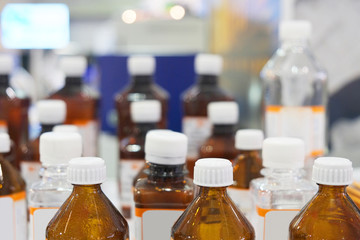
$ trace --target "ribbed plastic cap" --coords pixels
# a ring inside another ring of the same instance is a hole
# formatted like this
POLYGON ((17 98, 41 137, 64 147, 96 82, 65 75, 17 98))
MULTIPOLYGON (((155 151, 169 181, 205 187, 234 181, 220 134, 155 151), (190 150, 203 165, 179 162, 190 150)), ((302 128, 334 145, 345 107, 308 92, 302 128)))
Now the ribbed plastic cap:
POLYGON ((245 150, 257 150, 262 149, 263 139, 264 141, 264 135, 262 130, 254 129, 242 129, 244 130, 239 130, 236 132, 235 141, 235 145, 236 149, 245 150))
POLYGON ((84 74, 86 70, 87 66, 87 61, 85 57, 81 56, 69 56, 65 57, 61 57, 59 62, 60 68, 64 73, 66 76, 73 77, 82 77, 84 74))
POLYGON ((66 132, 68 133, 58 132, 50 132, 44 133, 40 136, 40 160, 44 166, 55 165, 66 165, 69 163, 70 159, 80 157, 82 153, 82 139, 79 133, 74 133, 66 132))
POLYGON ((297 20, 295 21, 284 21, 280 23, 279 30, 279 36, 280 40, 293 40, 302 39, 306 40, 310 38, 311 36, 312 26, 310 22, 309 21, 301 20, 297 20))
POLYGON ((66 104, 64 101, 60 100, 39 100, 37 104, 37 109, 38 113, 39 121, 42 124, 59 124, 64 122, 66 117, 66 104))
POLYGON ((187 151, 187 138, 184 134, 172 131, 164 130, 152 130, 147 133, 145 141, 145 159, 152 163, 164 165, 177 165, 184 164, 186 159, 187 151))
POLYGON ((201 75, 214 75, 219 76, 222 72, 223 64, 223 60, 221 56, 220 55, 210 54, 197 54, 195 60, 195 70, 196 74, 201 75))
POLYGON ((14 67, 14 60, 13 56, 6 54, 0 54, 0 74, 3 75, 7 75, 11 73, 14 67))
POLYGON ((70 160, 67 173, 67 178, 70 183, 77 185, 89 185, 98 184, 102 183, 106 181, 106 167, 105 162, 103 159, 95 157, 81 157, 79 158, 74 158, 70 160))
POLYGON ((129 74, 133 76, 136 75, 153 75, 155 71, 156 61, 155 63, 155 58, 152 56, 148 56, 142 55, 144 56, 130 56, 127 61, 128 69, 129 74))
POLYGON ((220 187, 229 186, 233 184, 233 170, 231 162, 229 160, 220 158, 203 158, 205 159, 200 159, 195 163, 194 172, 194 184, 201 186, 208 187, 220 187))
POLYGON ((68 124, 65 124, 61 125, 57 125, 53 127, 53 132, 57 132, 70 133, 79 133, 79 128, 77 126, 68 124))
POLYGON ((214 124, 235 124, 238 122, 239 112, 239 108, 237 103, 233 101, 226 101, 222 102, 218 101, 220 102, 212 102, 208 104, 207 109, 208 117, 210 121, 214 124))
POLYGON ((305 146, 303 140, 297 138, 277 137, 269 138, 264 140, 263 145, 262 153, 263 161, 263 166, 267 168, 282 169, 296 169, 304 167, 305 153, 305 146))
POLYGON ((9 135, 6 133, 0 133, 0 153, 6 153, 10 151, 11 143, 9 135))
POLYGON ((313 168, 312 178, 315 182, 320 184, 327 185, 342 186, 351 184, 353 181, 353 172, 352 163, 349 159, 334 157, 322 157, 315 160, 313 168))
POLYGON ((161 115, 161 105, 160 101, 156 100, 145 100, 143 101, 137 101, 131 102, 130 109, 131 117, 133 122, 140 123, 155 123, 160 121, 161 115))

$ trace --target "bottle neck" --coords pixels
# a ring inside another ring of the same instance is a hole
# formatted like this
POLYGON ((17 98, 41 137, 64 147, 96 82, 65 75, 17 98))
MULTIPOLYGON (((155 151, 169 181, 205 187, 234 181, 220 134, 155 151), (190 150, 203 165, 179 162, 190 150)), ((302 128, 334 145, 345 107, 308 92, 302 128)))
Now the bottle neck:
POLYGON ((9 87, 10 87, 9 80, 9 75, 6 75, 0 74, 0 88, 5 89, 9 87))
POLYGON ((80 90, 82 86, 82 77, 78 76, 80 77, 66 77, 65 80, 65 84, 64 89, 73 90, 80 90))
POLYGON ((234 133, 235 125, 231 124, 214 124, 213 127, 213 131, 212 129, 213 135, 230 135, 234 133))
POLYGON ((290 169, 292 168, 279 169, 265 168, 261 170, 261 173, 265 178, 270 179, 290 179, 303 178, 305 175, 305 170, 301 168, 299 169, 290 169))
POLYGON ((80 195, 84 195, 101 194, 102 192, 101 188, 101 184, 83 185, 79 185, 73 184, 73 193, 71 194, 80 195))
POLYGON ((340 186, 326 185, 318 184, 319 188, 318 190, 318 194, 324 195, 328 195, 330 197, 335 197, 341 195, 345 195, 346 193, 346 189, 347 185, 340 186))
POLYGON ((136 135, 141 135, 139 136, 145 135, 149 131, 157 128, 156 123, 136 123, 135 128, 136 135))
POLYGON ((227 187, 209 187, 199 186, 199 196, 202 197, 214 197, 219 198, 227 196, 227 187))
POLYGON ((148 167, 149 165, 148 172, 148 178, 150 181, 154 181, 159 182, 159 181, 168 182, 175 182, 184 180, 184 177, 186 173, 184 164, 176 165, 162 165, 149 162, 148 163, 148 167))
POLYGON ((216 75, 198 75, 197 80, 197 84, 200 86, 217 86, 218 84, 218 76, 216 75))
POLYGON ((295 50, 302 51, 310 47, 307 40, 305 39, 289 39, 287 40, 283 40, 281 43, 281 48, 285 50, 295 50))
POLYGON ((144 86, 145 84, 145 86, 150 85, 153 83, 153 76, 149 75, 134 75, 136 76, 132 76, 132 80, 131 82, 134 87, 140 86, 144 86))
POLYGON ((40 135, 47 132, 51 132, 53 130, 54 126, 58 125, 56 124, 41 124, 41 131, 40 135))
POLYGON ((61 165, 55 165, 43 166, 44 168, 44 170, 42 174, 42 179, 45 181, 49 179, 62 179, 66 180, 67 174, 67 169, 68 165, 63 164, 61 165))

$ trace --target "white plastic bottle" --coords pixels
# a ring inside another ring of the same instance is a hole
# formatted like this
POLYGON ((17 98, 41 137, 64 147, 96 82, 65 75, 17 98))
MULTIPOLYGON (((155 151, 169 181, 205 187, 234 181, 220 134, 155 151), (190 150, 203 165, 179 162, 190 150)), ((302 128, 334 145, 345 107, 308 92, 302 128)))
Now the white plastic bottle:
POLYGON ((79 129, 76 125, 66 124, 61 124, 63 125, 58 125, 54 127, 52 131, 55 132, 66 132, 79 133, 79 129))
POLYGON ((304 166, 305 152, 304 143, 300 138, 269 138, 264 140, 263 147, 263 166, 266 168, 261 171, 264 178, 253 179, 250 184, 250 190, 256 206, 253 220, 256 234, 256 239, 271 240, 287 240, 289 225, 291 221, 295 216, 313 196, 316 192, 316 186, 304 178, 304 166))
POLYGON ((44 240, 46 228, 50 220, 52 219, 59 208, 72 192, 72 185, 67 180, 67 169, 69 160, 73 158, 80 157, 82 152, 82 141, 79 133, 73 133, 49 132, 41 135, 40 140, 40 159, 44 169, 42 173, 42 179, 38 182, 33 183, 29 190, 28 203, 29 201, 30 225, 30 239, 35 240, 44 240))

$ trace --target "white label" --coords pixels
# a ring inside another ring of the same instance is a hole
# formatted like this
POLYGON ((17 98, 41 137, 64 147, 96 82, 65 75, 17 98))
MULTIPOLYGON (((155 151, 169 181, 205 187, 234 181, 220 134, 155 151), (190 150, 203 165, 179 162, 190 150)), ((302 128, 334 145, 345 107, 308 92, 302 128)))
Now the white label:
POLYGON ((233 201, 241 211, 248 219, 252 210, 252 200, 251 195, 249 189, 241 189, 233 187, 228 187, 227 190, 228 195, 230 196, 233 201))
POLYGON ((209 121, 207 117, 184 117, 182 123, 182 128, 183 132, 188 138, 188 157, 192 158, 196 158, 198 155, 199 149, 201 146, 211 134, 212 126, 211 122, 209 121))
POLYGON ((30 207, 30 239, 33 240, 44 240, 46 236, 46 228, 51 219, 52 219, 58 210, 60 208, 37 208, 32 210, 30 207))
POLYGON ((20 164, 20 168, 22 177, 23 177, 26 182, 27 186, 30 187, 32 183, 36 182, 40 180, 39 172, 41 168, 41 163, 39 162, 32 162, 22 161, 20 164))
POLYGON ((136 217, 135 220, 136 236, 136 240, 171 240, 171 230, 173 225, 183 212, 183 210, 149 210, 143 213, 142 217, 136 217))
POLYGON ((97 142, 99 125, 97 121, 89 121, 85 124, 75 124, 79 129, 79 133, 81 134, 83 143, 83 156, 86 157, 90 157, 97 156, 97 142))

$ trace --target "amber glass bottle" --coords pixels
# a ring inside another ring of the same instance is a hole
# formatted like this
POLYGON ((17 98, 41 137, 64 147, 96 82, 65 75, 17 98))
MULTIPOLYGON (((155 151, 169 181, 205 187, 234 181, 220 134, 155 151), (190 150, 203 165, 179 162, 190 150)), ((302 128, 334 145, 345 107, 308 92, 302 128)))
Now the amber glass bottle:
POLYGON ((233 184, 233 170, 230 161, 225 159, 213 158, 211 159, 201 159, 196 162, 194 173, 194 183, 200 187, 199 193, 186 210, 175 223, 172 229, 172 240, 204 239, 231 240, 235 239, 250 240, 255 239, 254 229, 227 194, 227 187, 233 184))
POLYGON ((82 136, 84 146, 83 153, 84 156, 96 156, 98 152, 98 145, 99 121, 98 117, 99 99, 98 94, 96 91, 86 87, 83 83, 83 79, 82 78, 86 70, 87 64, 85 57, 77 56, 71 57, 62 57, 60 60, 60 67, 65 74, 65 86, 61 89, 50 96, 49 99, 59 99, 65 101, 67 108, 67 113, 65 123, 68 124, 72 124, 78 126, 79 132, 82 136))
POLYGON ((115 102, 118 118, 118 137, 119 141, 133 133, 134 124, 131 120, 130 113, 130 102, 134 101, 154 99, 161 102, 162 110, 162 116, 157 128, 165 128, 167 127, 168 93, 153 81, 153 76, 155 69, 155 58, 151 56, 130 56, 127 61, 128 71, 132 78, 130 84, 124 89, 119 92, 115 97, 115 102))
POLYGON ((223 60, 220 55, 204 54, 198 54, 195 59, 195 71, 197 75, 196 83, 184 92, 181 97, 183 110, 182 131, 188 137, 189 141, 187 160, 187 166, 191 178, 195 162, 199 157, 199 148, 211 134, 212 125, 207 116, 207 105, 213 101, 233 101, 234 99, 231 95, 222 89, 219 85, 219 76, 222 71, 223 60))
POLYGON ((169 240, 171 235, 171 227, 193 199, 193 187, 192 180, 186 177, 185 164, 187 145, 187 140, 186 136, 180 133, 169 131, 151 131, 146 135, 145 150, 145 157, 149 164, 148 173, 146 178, 139 179, 136 183, 134 191, 136 240, 169 240))
POLYGON ((10 152, 10 139, 8 133, 0 133, 0 213, 0 225, 1 239, 12 240, 27 240, 27 222, 26 199, 26 190, 25 183, 17 169, 6 159, 4 157, 4 153, 10 152))
POLYGON ((100 186, 106 179, 106 169, 104 160, 99 158, 88 157, 70 159, 68 170, 68 181, 74 185, 73 191, 47 226, 46 235, 46 240, 83 240, 88 239, 105 240, 128 240, 129 236, 128 225, 125 219, 105 195, 102 191, 100 186))
POLYGON ((250 192, 249 193, 250 181, 253 179, 261 177, 260 170, 262 169, 262 165, 261 150, 264 137, 262 130, 252 129, 245 129, 243 130, 237 130, 235 138, 235 146, 240 152, 233 162, 233 171, 234 181, 233 185, 228 188, 228 193, 232 199, 244 214, 245 214, 248 218, 252 210, 252 200, 250 192))
POLYGON ((360 211, 350 198, 346 192, 346 186, 352 183, 352 163, 348 159, 328 157, 323 157, 315 160, 312 178, 319 186, 318 192, 302 210, 297 215, 290 224, 289 232, 290 240, 336 240, 343 239, 350 240, 356 240, 360 239, 360 211))

